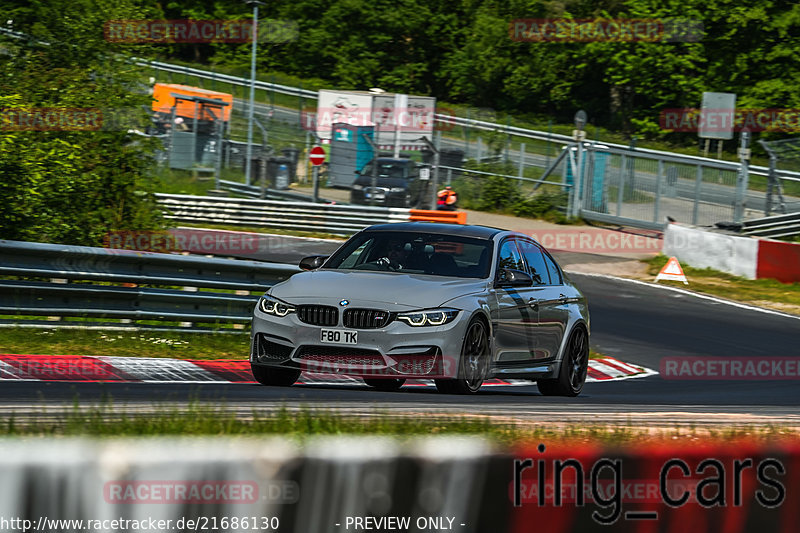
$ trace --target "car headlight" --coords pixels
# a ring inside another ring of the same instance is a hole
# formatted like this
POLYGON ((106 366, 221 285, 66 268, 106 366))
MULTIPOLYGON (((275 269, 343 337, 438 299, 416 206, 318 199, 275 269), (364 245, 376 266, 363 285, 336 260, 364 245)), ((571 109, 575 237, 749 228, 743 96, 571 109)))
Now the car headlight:
POLYGON ((446 324, 454 320, 460 311, 449 308, 441 308, 437 309, 423 310, 397 314, 397 319, 406 322, 408 325, 416 327, 427 326, 438 326, 446 324))
POLYGON ((283 317, 295 311, 295 308, 288 304, 279 300, 264 296, 259 302, 259 309, 263 312, 274 316, 283 317))
POLYGON ((359 184, 355 183, 351 186, 352 190, 362 190, 363 188, 363 186, 359 184))
POLYGON ((401 193, 405 192, 406 189, 402 187, 392 187, 390 190, 391 193, 401 193))

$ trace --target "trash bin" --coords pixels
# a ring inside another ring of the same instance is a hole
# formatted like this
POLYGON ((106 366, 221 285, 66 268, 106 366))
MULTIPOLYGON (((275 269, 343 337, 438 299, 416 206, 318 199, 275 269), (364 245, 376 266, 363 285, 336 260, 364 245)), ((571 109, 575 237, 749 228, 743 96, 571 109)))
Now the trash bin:
POLYGON ((290 173, 290 178, 292 182, 297 181, 296 174, 297 166, 300 150, 294 147, 290 147, 281 149, 281 154, 291 162, 288 165, 290 173))
POLYGON ((291 182, 291 160, 285 157, 279 157, 270 157, 267 162, 267 182, 271 188, 280 189, 278 190, 288 189, 291 182))
POLYGON ((289 169, 286 164, 280 164, 277 173, 275 177, 275 189, 282 190, 288 189, 289 187, 291 177, 289 169))

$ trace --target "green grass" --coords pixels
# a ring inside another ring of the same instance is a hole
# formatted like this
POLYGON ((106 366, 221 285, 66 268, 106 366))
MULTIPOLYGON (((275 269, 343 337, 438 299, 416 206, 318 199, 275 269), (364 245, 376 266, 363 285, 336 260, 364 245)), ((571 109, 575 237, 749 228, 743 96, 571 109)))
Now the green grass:
MULTIPOLYGON (((712 269, 700 269, 682 265, 685 274, 689 283, 688 287, 681 282, 673 281, 659 281, 660 284, 666 284, 726 298, 733 300, 761 305, 766 305, 786 311, 800 314, 800 283, 785 284, 773 279, 765 279, 751 280, 712 269)), ((660 254, 650 259, 643 260, 648 266, 648 274, 655 276, 669 259, 665 256, 660 254)))
POLYGON ((249 352, 249 336, 243 331, 238 334, 131 331, 110 331, 75 329, 60 329, 2 328, 0 332, 0 345, 3 353, 58 355, 76 355, 171 358, 184 359, 238 359, 247 360, 249 352))
POLYGON ((655 435, 647 428, 635 428, 616 425, 582 424, 555 425, 551 424, 522 425, 496 422, 485 416, 441 416, 428 414, 424 416, 398 415, 377 410, 368 417, 348 416, 325 410, 302 409, 298 411, 283 408, 269 414, 254 412, 249 416, 239 417, 226 411, 224 407, 215 407, 193 403, 184 409, 160 408, 145 415, 128 415, 108 401, 102 405, 86 410, 75 409, 67 415, 55 420, 51 417, 16 419, 12 414, 0 426, 0 437, 20 437, 84 436, 106 438, 150 436, 278 436, 301 442, 309 438, 324 436, 384 436, 403 441, 419 437, 444 436, 482 437, 496 444, 509 446, 525 442, 548 442, 567 440, 572 443, 593 442, 613 444, 639 443, 645 440, 703 438, 724 441, 741 438, 764 442, 797 435, 796 430, 773 426, 742 428, 687 428, 666 430, 655 435))

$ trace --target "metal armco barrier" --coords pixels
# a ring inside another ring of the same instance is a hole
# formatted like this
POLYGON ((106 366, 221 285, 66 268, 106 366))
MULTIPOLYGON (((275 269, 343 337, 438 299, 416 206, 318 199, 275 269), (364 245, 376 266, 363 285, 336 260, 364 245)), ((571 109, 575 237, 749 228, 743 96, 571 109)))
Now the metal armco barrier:
POLYGON ((750 220, 744 222, 741 232, 746 235, 761 236, 773 238, 782 238, 800 235, 800 213, 790 213, 792 214, 778 215, 750 220))
POLYGON ((165 218, 181 222, 235 225, 322 232, 335 235, 352 235, 368 226, 376 224, 415 221, 436 221, 462 224, 466 222, 466 213, 416 210, 343 204, 321 204, 310 202, 296 202, 165 194, 155 194, 158 204, 166 211, 165 218))
MULTIPOLYGON (((219 180, 219 187, 230 192, 251 198, 275 200, 289 200, 307 202, 311 202, 312 198, 310 196, 295 192, 289 191, 270 189, 263 189, 257 186, 223 180, 219 180)), ((330 203, 328 200, 320 199, 321 203, 330 203)))
POLYGON ((119 319, 195 322, 249 322, 258 295, 234 295, 233 291, 261 291, 301 270, 291 265, 112 249, 33 243, 2 240, 0 244, 0 275, 78 281, 82 283, 64 283, 6 280, 0 281, 0 314, 15 315, 103 317, 119 319), (232 293, 200 291, 199 288, 228 289, 232 293), (183 288, 154 288, 152 285, 183 288), (90 284, 85 281, 101 282, 106 284, 90 284), (119 286, 124 283, 136 286, 119 286))
POLYGON ((620 448, 562 443, 547 446, 543 453, 533 446, 512 452, 493 451, 486 441, 473 438, 430 438, 401 443, 390 438, 315 438, 300 447, 294 440, 245 438, 90 440, 75 439, 8 441, 0 442, 0 521, 3 530, 76 531, 201 531, 204 525, 222 531, 266 530, 287 533, 330 533, 359 530, 424 532, 457 531, 466 533, 593 532, 637 533, 649 531, 675 532, 732 533, 797 531, 798 511, 795 504, 800 486, 800 448, 797 444, 762 447, 748 443, 715 445, 706 443, 647 445, 620 448), (545 488, 543 502, 538 502, 538 468, 545 488), (561 500, 554 502, 555 488, 560 488, 561 500))

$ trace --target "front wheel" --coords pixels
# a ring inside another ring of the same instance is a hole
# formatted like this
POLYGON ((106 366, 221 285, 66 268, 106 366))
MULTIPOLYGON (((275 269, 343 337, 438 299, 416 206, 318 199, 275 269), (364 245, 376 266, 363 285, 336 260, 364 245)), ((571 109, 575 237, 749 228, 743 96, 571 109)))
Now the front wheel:
POLYGON ((252 374, 257 382, 263 385, 274 386, 291 386, 296 382, 302 372, 298 369, 285 369, 268 367, 256 365, 251 365, 252 374))
POLYGON ((364 378, 364 382, 369 386, 377 390, 385 392, 390 392, 399 390, 405 382, 405 379, 400 379, 388 378, 384 379, 380 378, 364 378))
POLYGON ((473 394, 479 390, 488 372, 489 358, 489 346, 487 329, 483 321, 474 317, 468 326, 459 360, 458 379, 435 379, 435 385, 440 392, 451 394, 473 394))
POLYGON ((588 362, 589 352, 588 335, 583 327, 576 327, 572 333, 565 349, 565 353, 560 366, 558 377, 554 379, 537 380, 537 386, 542 395, 549 396, 561 396, 574 397, 579 395, 585 383, 588 371, 588 362))

